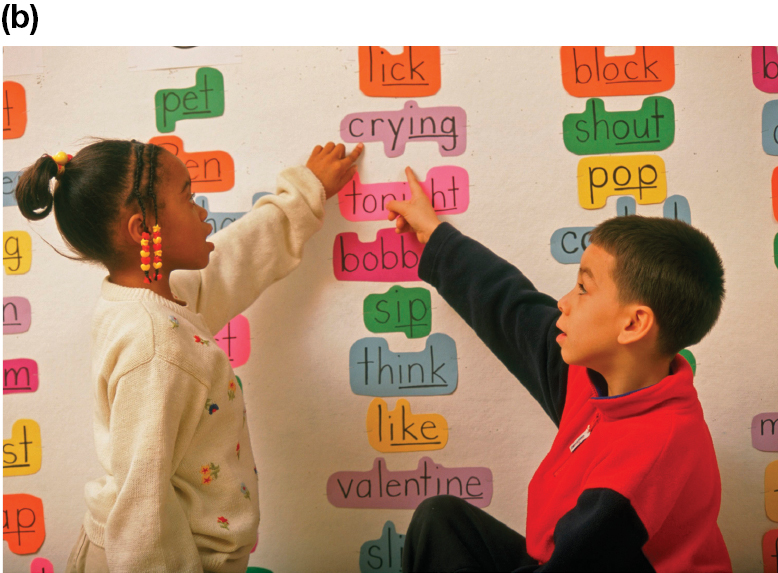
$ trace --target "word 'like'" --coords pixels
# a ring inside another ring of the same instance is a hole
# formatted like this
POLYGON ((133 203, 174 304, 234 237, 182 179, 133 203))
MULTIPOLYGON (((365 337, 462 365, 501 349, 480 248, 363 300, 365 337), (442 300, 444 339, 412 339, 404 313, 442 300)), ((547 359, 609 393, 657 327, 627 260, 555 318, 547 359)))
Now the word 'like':
POLYGON ((37 362, 31 359, 22 358, 18 359, 3 360, 3 394, 18 393, 26 393, 35 392, 38 388, 39 383, 38 368, 37 362))
POLYGON ((442 449, 446 445, 448 437, 448 427, 445 418, 438 414, 412 414, 410 404, 406 399, 400 398, 397 402, 394 410, 390 410, 384 400, 380 398, 375 398, 368 407, 366 423, 369 443, 376 450, 385 453, 436 450, 442 449))
POLYGON ((365 299, 363 305, 363 317, 366 328, 372 333, 402 332, 409 338, 419 338, 428 336, 431 331, 431 323, 432 313, 430 291, 424 288, 407 288, 397 285, 390 288, 386 293, 368 295, 365 299))
POLYGON ((778 47, 774 46, 754 46, 752 49, 752 68, 753 80, 755 87, 764 92, 769 93, 778 93, 778 47))
POLYGON ((16 334, 23 333, 29 330, 31 323, 31 306, 29 300, 23 297, 3 297, 3 334, 16 334))
POLYGON ((205 67, 197 69, 195 77, 195 84, 192 88, 158 90, 155 95, 156 124, 158 132, 169 133, 174 131, 176 122, 185 119, 198 119, 221 116, 224 112, 224 84, 222 72, 214 68, 205 67))
POLYGON ((327 498, 333 506, 344 508, 366 508, 415 509, 424 499, 437 495, 453 495, 465 500, 478 507, 485 507, 490 504, 493 491, 493 481, 491 469, 483 467, 446 468, 425 456, 419 462, 417 469, 408 471, 388 471, 384 458, 376 458, 372 469, 366 472, 350 471, 336 472, 329 477, 327 484, 327 498))
POLYGON ((3 511, 4 515, 3 528, 3 539, 8 545, 11 552, 21 555, 25 555, 37 552, 43 544, 45 537, 45 524, 42 499, 28 494, 3 494, 3 511))
POLYGON ((419 242, 414 233, 396 234, 394 228, 378 230, 375 241, 370 243, 361 243, 356 232, 341 233, 336 236, 333 248, 333 266, 336 279, 343 281, 365 281, 388 282, 419 281, 418 266, 424 246, 419 242))
POLYGON ((4 439, 3 448, 3 477, 30 475, 39 471, 41 466, 42 452, 40 428, 36 421, 29 419, 19 419, 14 422, 10 439, 4 439))
POLYGON ((752 446, 761 451, 778 452, 778 412, 766 412, 757 415, 752 419, 751 428, 752 446))
POLYGON ((563 84, 566 91, 573 96, 588 97, 634 95, 646 95, 667 91, 675 84, 674 47, 657 47, 643 46, 637 47, 634 54, 629 55, 606 57, 604 47, 578 47, 562 47, 560 51, 563 84))
POLYGON ((383 141, 385 153, 388 157, 398 157, 404 153, 406 143, 416 141, 437 141, 439 151, 442 156, 450 156, 461 155, 466 149, 467 118, 464 109, 460 107, 440 107, 420 108, 414 100, 408 100, 401 111, 364 112, 349 114, 341 121, 340 132, 343 141, 355 143, 360 142, 383 141))
POLYGON ((652 204, 664 202, 667 194, 666 168, 662 158, 655 155, 631 155, 627 156, 587 157, 579 161, 577 173, 578 183, 578 196, 580 205, 586 209, 597 209, 605 206, 607 197, 615 195, 632 195, 639 204, 652 204))
POLYGON ((457 386, 458 380, 457 353, 455 341, 446 334, 434 333, 425 340, 425 350, 418 352, 391 353, 386 339, 375 337, 362 338, 352 345, 349 355, 349 376, 351 389, 355 394, 380 397, 445 395, 453 393, 457 386))
POLYGON ((621 153, 663 150, 671 145, 674 139, 675 123, 673 102, 663 96, 645 98, 640 110, 620 112, 606 112, 603 100, 596 98, 587 99, 584 113, 566 115, 563 121, 563 138, 566 149, 578 155, 593 155, 609 153, 621 153))
POLYGON ((24 88, 21 84, 11 81, 3 81, 4 102, 3 113, 3 139, 13 139, 22 137, 25 131, 27 123, 27 115, 26 96, 24 88))
POLYGON ((386 573, 402 573, 402 559, 405 535, 398 533, 392 521, 387 521, 384 525, 380 539, 363 542, 360 551, 360 557, 359 561, 360 573, 371 573, 375 572, 386 573))
MULTIPOLYGON (((555 260, 563 264, 575 264, 580 263, 583 252, 589 245, 589 236, 595 227, 567 227, 556 230, 552 235, 550 241, 551 253, 555 260)), ((691 225, 691 212, 687 199, 680 195, 673 195, 664 202, 663 209, 663 217, 681 220, 691 225)), ((623 196, 618 198, 616 206, 618 216, 634 215, 636 211, 636 200, 631 196, 623 196)))
MULTIPOLYGON (((361 182, 359 174, 355 173, 354 177, 337 193, 341 215, 349 221, 362 221, 387 220, 389 212, 386 208, 386 204, 394 200, 405 201, 410 199, 411 192, 407 181, 366 184, 361 182)), ((455 166, 432 167, 428 172, 426 180, 420 182, 421 188, 430 200, 435 211, 440 214, 455 214, 465 212, 469 205, 469 179, 467 171, 463 168, 455 166)))
POLYGON ((184 152, 184 142, 178 136, 158 136, 150 139, 149 143, 158 145, 166 149, 183 161, 189 172, 191 180, 191 188, 193 193, 224 192, 234 187, 234 173, 235 169, 233 158, 225 151, 184 152))
POLYGON ((778 155, 778 100, 773 100, 768 102, 764 105, 762 117, 762 140, 763 150, 769 155, 778 155))
POLYGON ((360 90, 367 96, 378 97, 421 97, 433 95, 441 88, 440 46, 405 46, 401 54, 395 56, 381 46, 360 46, 358 50, 360 90))
POLYGON ((32 251, 32 243, 30 235, 24 231, 9 231, 3 233, 3 240, 4 246, 3 257, 5 273, 10 275, 27 273, 31 267, 32 251))

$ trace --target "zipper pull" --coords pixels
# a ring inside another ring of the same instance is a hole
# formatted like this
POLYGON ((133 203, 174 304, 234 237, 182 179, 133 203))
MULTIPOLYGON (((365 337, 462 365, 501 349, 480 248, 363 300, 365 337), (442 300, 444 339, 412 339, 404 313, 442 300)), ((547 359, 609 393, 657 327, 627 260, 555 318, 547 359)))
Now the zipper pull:
POLYGON ((586 429, 569 447, 571 453, 585 440, 591 435, 591 425, 588 425, 586 429))

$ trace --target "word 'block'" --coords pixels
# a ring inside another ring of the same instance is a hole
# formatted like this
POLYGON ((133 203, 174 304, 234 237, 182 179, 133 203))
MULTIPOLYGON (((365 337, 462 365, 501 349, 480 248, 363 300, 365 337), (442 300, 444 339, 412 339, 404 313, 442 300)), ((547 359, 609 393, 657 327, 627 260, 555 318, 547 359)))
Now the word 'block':
POLYGON ((394 332, 403 332, 407 338, 419 338, 428 336, 431 331, 431 324, 432 312, 430 291, 424 288, 406 288, 398 285, 391 287, 385 294, 371 294, 366 297, 363 304, 363 317, 366 328, 371 332, 377 333, 394 332))
POLYGON ((30 269, 32 256, 32 243, 30 235, 24 231, 9 231, 3 233, 3 240, 4 246, 3 257, 5 273, 10 275, 27 273, 30 269))
POLYGON ((31 359, 24 358, 3 360, 3 394, 18 393, 26 393, 35 392, 38 388, 39 382, 37 362, 31 359))
POLYGON ((12 427, 12 435, 10 439, 4 439, 3 448, 3 477, 31 475, 39 471, 41 466, 42 452, 40 427, 36 421, 29 419, 20 419, 15 421, 12 427))
POLYGON ((360 46, 358 50, 360 90, 367 96, 378 97, 421 97, 433 95, 441 88, 440 46, 405 46, 401 54, 394 55, 379 46, 360 46))
POLYGON ((380 539, 364 542, 361 547, 359 563, 360 573, 402 573, 402 559, 405 535, 398 533, 392 521, 387 521, 383 527, 380 539))
POLYGON ((674 47, 664 47, 643 46, 637 47, 634 54, 629 55, 606 57, 604 47, 578 47, 562 47, 560 51, 563 84, 566 91, 573 96, 586 97, 635 95, 646 95, 662 92, 671 89, 675 81, 674 47))
POLYGON ((402 398, 398 400, 394 410, 390 410, 384 400, 376 397, 369 406, 367 415, 366 424, 369 443, 375 449, 384 453, 438 450, 446 446, 448 435, 448 427, 445 418, 438 414, 412 414, 409 401, 402 398))
POLYGON ((579 161, 577 173, 578 181, 578 196, 580 205, 586 209, 597 209, 605 206, 607 197, 615 195, 632 195, 639 204, 652 204, 664 202, 667 194, 666 170, 663 159, 656 155, 631 155, 627 156, 587 157, 579 161))
POLYGON ((17 334, 26 332, 30 328, 31 322, 31 306, 29 300, 23 297, 3 297, 3 334, 17 334))
POLYGON ((638 111, 606 112, 603 100, 596 98, 587 99, 585 112, 578 114, 567 114, 563 121, 563 138, 566 149, 578 155, 593 155, 609 153, 621 153, 655 151, 666 149, 673 143, 675 127, 674 107, 672 101, 664 97, 647 97, 638 111))
POLYGON ((3 494, 3 511, 4 515, 3 530, 3 539, 8 545, 11 552, 21 555, 25 555, 37 552, 43 544, 45 537, 45 524, 42 499, 28 494, 3 494))
POLYGON ((357 341, 352 345, 349 355, 349 374, 351 389, 355 394, 382 397, 422 395, 444 395, 452 393, 456 388, 458 381, 457 354, 455 341, 446 334, 434 333, 425 340, 425 350, 418 352, 393 353, 389 349, 387 341, 382 338, 364 338, 357 341))
POLYGON ((774 46, 754 46, 752 49, 752 68, 753 80, 755 87, 764 92, 769 93, 778 93, 778 47, 774 46))
POLYGON ((22 137, 26 129, 27 120, 26 94, 23 86, 17 82, 9 81, 3 81, 3 139, 13 139, 22 137))
POLYGON ((224 192, 234 187, 234 173, 235 169, 233 158, 227 152, 221 151, 185 152, 183 140, 176 136, 158 136, 150 139, 149 143, 158 145, 166 149, 182 160, 189 172, 192 184, 191 188, 193 193, 224 192))
POLYGON ((347 115, 340 123, 340 133, 342 141, 355 143, 360 142, 383 141, 385 154, 389 157, 397 157, 404 153, 406 143, 417 141, 436 141, 441 156, 450 156, 461 155, 466 149, 467 118, 464 109, 460 107, 439 107, 421 108, 414 100, 408 100, 400 111, 361 112, 347 115))
POLYGON ((437 495, 453 495, 465 500, 478 507, 485 507, 490 504, 493 491, 493 481, 491 469, 483 467, 470 467, 446 468, 436 463, 430 457, 423 457, 419 462, 417 469, 408 471, 388 471, 384 458, 376 458, 372 469, 366 472, 350 471, 336 472, 329 477, 327 484, 327 498, 333 506, 347 508, 373 508, 414 509, 425 499, 437 495))
MULTIPOLYGON (((340 214, 350 221, 386 221, 389 211, 385 206, 391 201, 408 201, 411 197, 411 191, 407 181, 384 183, 362 183, 359 177, 359 173, 355 173, 353 178, 338 193, 338 204, 340 208, 340 214)), ((427 172, 427 179, 419 182, 424 193, 431 201, 433 210, 442 215, 452 215, 465 212, 470 204, 470 180, 465 169, 451 165, 440 167, 434 167, 427 172)))
POLYGON ((198 119, 221 116, 224 112, 224 84, 222 72, 214 68, 204 67, 197 70, 195 76, 195 84, 192 88, 158 90, 155 95, 156 124, 158 132, 165 133, 173 132, 177 121, 188 119, 198 119))
POLYGON ((418 266, 424 246, 417 239, 414 233, 396 234, 394 228, 378 230, 375 242, 361 243, 356 232, 341 233, 336 236, 333 248, 333 266, 336 279, 343 281, 365 281, 388 282, 419 281, 418 266))

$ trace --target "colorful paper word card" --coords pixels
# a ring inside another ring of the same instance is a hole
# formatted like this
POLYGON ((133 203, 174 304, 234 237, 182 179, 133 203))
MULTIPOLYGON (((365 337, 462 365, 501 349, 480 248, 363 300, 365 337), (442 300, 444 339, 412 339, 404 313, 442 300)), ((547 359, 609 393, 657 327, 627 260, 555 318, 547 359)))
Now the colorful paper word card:
POLYGON ((12 439, 4 439, 3 450, 3 477, 30 475, 39 471, 41 466, 42 452, 40 428, 36 421, 28 419, 20 419, 15 421, 12 427, 12 439))
POLYGON ((778 452, 778 412, 767 412, 758 414, 752 419, 751 428, 752 446, 761 451, 778 452))
POLYGON ((405 46, 401 54, 395 55, 380 46, 360 46, 358 50, 360 90, 367 96, 378 97, 421 97, 433 95, 441 88, 440 46, 405 46))
MULTIPOLYGON (((205 222, 211 224, 212 230, 209 236, 216 232, 220 231, 246 214, 246 211, 242 212, 217 212, 211 211, 206 197, 200 196, 195 199, 195 202, 207 211, 205 222)), ((253 205, 260 197, 272 194, 265 192, 259 192, 252 197, 251 204, 253 205)))
POLYGON ((33 560, 30 567, 30 573, 53 573, 54 571, 53 565, 51 563, 48 559, 38 557, 33 560))
POLYGON ((224 112, 224 85, 222 72, 214 68, 204 67, 197 70, 195 76, 195 84, 192 88, 174 89, 163 89, 156 92, 155 97, 156 121, 157 130, 162 133, 168 133, 173 132, 177 121, 188 119, 200 119, 221 116, 224 112))
POLYGON ((8 171, 3 173, 3 207, 10 206, 16 206, 17 204, 15 194, 15 190, 21 171, 8 171))
POLYGON ((238 315, 228 322, 214 337, 215 342, 227 355, 233 368, 243 365, 247 362, 250 354, 251 346, 250 328, 248 319, 243 315, 238 315))
POLYGON ((397 285, 390 288, 386 293, 368 295, 365 299, 363 305, 363 317, 366 328, 372 333, 402 332, 409 338, 419 338, 428 336, 431 331, 431 324, 432 312, 430 291, 424 288, 407 288, 397 285))
POLYGON ((26 332, 30 328, 31 320, 31 306, 29 300, 23 297, 3 297, 3 334, 17 334, 26 332))
POLYGON ((696 375, 696 359, 693 353, 688 349, 683 349, 678 352, 679 356, 680 355, 688 362, 693 372, 693 376, 696 375))
POLYGON ((764 151, 770 155, 778 155, 778 100, 773 100, 764 105, 762 117, 762 143, 764 151))
POLYGON ((579 97, 619 96, 628 95, 647 95, 670 90, 675 82, 674 48, 670 47, 639 46, 632 55, 606 57, 604 47, 579 46, 577 47, 562 47, 560 51, 563 83, 565 89, 569 94, 579 97))
POLYGON ((778 569, 778 529, 774 529, 765 533, 763 537, 763 553, 764 573, 775 573, 778 569))
POLYGON ((351 389, 355 394, 381 397, 447 395, 455 391, 458 381, 457 354, 455 341, 446 334, 434 333, 425 340, 425 350, 418 352, 392 353, 386 340, 382 338, 364 338, 357 341, 352 345, 349 355, 349 374, 351 389))
POLYGON ((3 360, 3 394, 16 393, 26 393, 35 392, 38 388, 39 382, 37 362, 31 359, 22 358, 18 359, 3 360))
POLYGON ((778 233, 777 233, 774 238, 774 242, 773 246, 774 250, 774 263, 777 269, 778 267, 778 233))
POLYGON ((16 554, 24 555, 37 552, 43 544, 45 537, 45 524, 42 499, 28 494, 3 494, 3 511, 4 515, 3 538, 12 552, 16 554))
POLYGON ((27 117, 26 96, 24 88, 21 84, 11 81, 3 81, 3 88, 4 95, 3 100, 4 104, 3 113, 3 139, 12 139, 19 138, 24 134, 27 123, 27 117))
POLYGON ((578 114, 567 114, 563 121, 563 138, 566 149, 578 155, 593 155, 611 153, 624 153, 654 151, 666 149, 673 143, 675 127, 674 107, 672 101, 664 97, 647 97, 638 111, 606 112, 603 100, 597 98, 587 99, 585 112, 578 114))
POLYGON ((463 154, 466 148, 467 117, 464 109, 457 107, 437 107, 421 108, 414 100, 408 100, 401 111, 364 112, 349 114, 341 121, 340 134, 343 141, 352 143, 378 141, 383 141, 385 153, 388 157, 398 157, 404 153, 406 143, 416 141, 436 141, 441 156, 453 156, 463 154))
POLYGON ((4 266, 6 274, 10 275, 27 273, 30 269, 32 256, 32 243, 30 235, 24 231, 9 231, 3 233, 4 250, 3 255, 4 266))
POLYGON ((448 427, 445 418, 438 414, 412 414, 410 404, 406 399, 400 398, 397 402, 394 410, 390 410, 384 400, 376 397, 369 405, 366 422, 369 443, 375 450, 386 453, 435 450, 442 449, 446 445, 448 437, 448 427))
POLYGON ((336 472, 329 477, 327 484, 327 496, 330 503, 336 507, 355 508, 415 509, 424 499, 437 495, 453 495, 469 502, 478 507, 485 507, 490 504, 493 492, 492 473, 488 467, 473 467, 445 468, 428 457, 424 457, 419 461, 417 469, 408 471, 389 471, 383 458, 376 458, 372 469, 365 472, 353 471, 336 472))
POLYGON ((417 239, 414 233, 396 233, 394 228, 378 230, 375 242, 361 243, 356 232, 341 233, 336 236, 333 248, 333 266, 336 279, 343 281, 364 281, 387 282, 419 281, 418 266, 424 246, 417 239))
POLYGON ((778 522, 778 460, 769 463, 765 472, 765 507, 767 517, 774 522, 778 522))
POLYGON ((778 93, 778 48, 775 46, 756 46, 752 48, 752 67, 753 79, 755 87, 764 92, 769 93, 778 93))
POLYGON ((778 167, 776 167, 773 172, 771 181, 772 195, 772 203, 773 215, 777 222, 778 220, 778 167))
POLYGON ((191 188, 193 193, 224 192, 234 187, 234 173, 235 169, 233 158, 227 152, 219 151, 185 152, 183 142, 178 136, 158 136, 150 139, 149 143, 158 145, 166 149, 181 159, 189 171, 192 182, 191 188))
POLYGON ((607 197, 615 195, 632 195, 639 204, 652 204, 664 202, 667 194, 666 170, 663 159, 656 155, 631 155, 627 156, 587 157, 579 160, 577 173, 579 204, 586 209, 597 209, 605 206, 607 197))
MULTIPOLYGON (((363 221, 386 220, 389 213, 385 206, 392 200, 406 201, 410 199, 411 192, 407 181, 367 184, 361 183, 358 171, 352 179, 337 195, 341 214, 349 221, 363 221)), ((420 182, 423 191, 430 199, 434 210, 440 214, 455 214, 465 212, 469 205, 469 179, 467 171, 463 168, 454 166, 443 166, 430 169, 425 180, 420 182)))
POLYGON ((379 539, 367 541, 361 546, 359 563, 360 573, 402 573, 402 557, 405 535, 398 533, 392 521, 387 521, 383 527, 382 533, 379 539))

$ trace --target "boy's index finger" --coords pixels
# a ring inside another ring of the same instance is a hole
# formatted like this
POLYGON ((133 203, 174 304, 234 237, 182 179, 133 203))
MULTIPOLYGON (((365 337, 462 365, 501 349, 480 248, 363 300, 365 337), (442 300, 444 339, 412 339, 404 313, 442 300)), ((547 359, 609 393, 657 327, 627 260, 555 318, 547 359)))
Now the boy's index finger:
POLYGON ((400 201, 396 200, 392 200, 386 204, 386 209, 390 211, 398 214, 403 215, 407 212, 407 202, 400 201))
POLYGON ((420 194, 424 194, 420 184, 413 171, 410 167, 406 167, 406 176, 413 196, 420 194))

